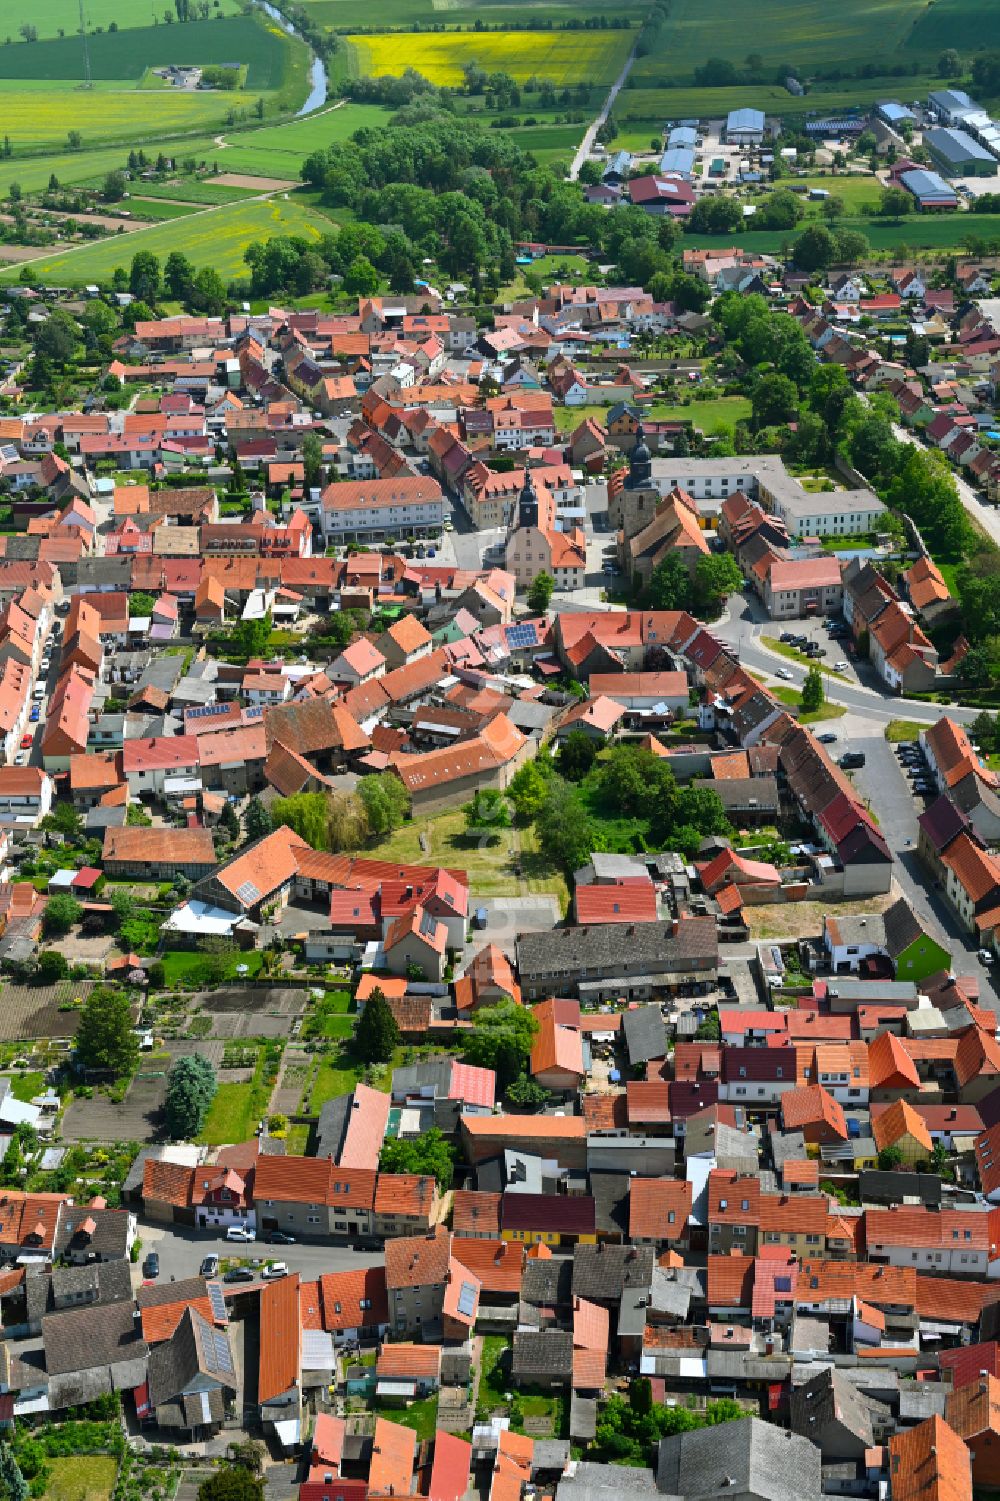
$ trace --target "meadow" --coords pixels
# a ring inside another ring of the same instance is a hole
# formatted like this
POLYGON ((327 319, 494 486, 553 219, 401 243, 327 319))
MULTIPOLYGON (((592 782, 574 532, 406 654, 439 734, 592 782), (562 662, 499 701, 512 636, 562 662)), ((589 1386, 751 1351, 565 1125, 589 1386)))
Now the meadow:
MULTIPOLYGON (((168 64, 206 64, 237 63, 248 65, 248 88, 264 90, 280 89, 284 81, 288 49, 280 44, 271 28, 252 16, 235 16, 226 19, 190 22, 183 25, 145 26, 87 37, 92 79, 97 80, 139 80, 147 69, 168 64)), ((0 78, 63 80, 83 77, 82 43, 75 32, 64 38, 0 48, 0 78)))
MULTIPOLYGON (((10 80, 0 81, 0 110, 3 116, 3 133, 9 137, 15 150, 39 151, 66 147, 69 130, 79 131, 84 146, 109 143, 145 144, 161 135, 202 132, 222 121, 230 105, 225 95, 208 93, 146 93, 139 97, 133 88, 85 90, 69 84, 22 89, 10 80)), ((13 176, 25 186, 19 161, 13 176)), ((45 181, 55 167, 46 167, 45 181)))
POLYGON ((194 178, 160 183, 143 183, 138 190, 144 200, 167 200, 174 203, 207 206, 216 206, 240 201, 255 195, 253 189, 214 183, 194 178))
MULTIPOLYGON (((59 284, 78 285, 110 279, 117 265, 127 265, 138 249, 148 250, 164 260, 173 250, 183 251, 196 267, 213 266, 225 280, 247 273, 242 254, 248 242, 283 235, 297 235, 314 240, 333 230, 332 221, 307 205, 292 200, 274 199, 220 207, 110 239, 74 247, 32 264, 44 278, 59 284)), ((0 273, 0 279, 17 278, 17 266, 0 273)))
POLYGON ((629 31, 507 31, 503 32, 354 35, 349 39, 357 54, 360 70, 363 74, 400 75, 410 66, 438 85, 461 84, 464 64, 476 63, 488 72, 503 71, 522 83, 532 76, 548 78, 558 87, 581 81, 610 84, 620 71, 634 38, 629 31))
MULTIPOLYGON (((898 246, 911 252, 923 250, 939 253, 960 247, 970 235, 997 242, 1000 238, 1000 215, 951 214, 914 214, 900 221, 883 221, 846 217, 837 222, 837 230, 857 230, 866 236, 874 251, 892 251, 898 246)), ((792 241, 800 231, 757 231, 741 229, 738 233, 739 244, 745 249, 768 254, 780 254, 783 246, 792 241)), ((709 247, 732 242, 734 235, 720 237, 698 234, 685 234, 683 241, 685 248, 709 247)))
POLYGON ((659 127, 666 121, 686 118, 723 119, 733 108, 754 107, 792 118, 864 108, 887 96, 915 100, 940 85, 941 80, 930 76, 899 78, 887 77, 844 83, 815 83, 806 95, 797 98, 773 83, 727 87, 668 86, 669 80, 660 85, 657 81, 664 72, 664 59, 658 55, 640 59, 633 68, 627 87, 619 96, 613 113, 625 130, 637 128, 636 122, 653 122, 659 127))
POLYGON ((892 59, 909 36, 926 0, 841 0, 835 5, 826 0, 760 0, 745 14, 746 25, 735 24, 733 0, 673 0, 668 20, 661 30, 659 51, 643 59, 643 74, 653 76, 654 62, 674 76, 689 76, 696 66, 715 56, 742 64, 749 53, 759 54, 768 70, 786 63, 799 65, 809 71, 823 64, 869 63, 892 59))
MULTIPOLYGON (((13 45, 20 45, 18 28, 25 23, 36 26, 40 38, 76 35, 79 27, 79 0, 46 0, 41 4, 26 0, 6 0, 3 9, 3 41, 9 37, 13 45)), ((160 22, 166 4, 157 4, 155 0, 86 0, 86 13, 89 32, 98 33, 114 22, 121 29, 143 27, 160 22)), ((226 16, 239 14, 242 8, 241 0, 212 0, 213 15, 226 16)))
MULTIPOLYGON (((608 10, 602 0, 480 0, 479 4, 464 0, 382 0, 376 12, 363 0, 304 0, 305 6, 314 19, 326 29, 346 33, 363 30, 418 30, 424 28, 473 29, 477 24, 523 26, 558 24, 589 15, 606 15, 608 10)), ((629 15, 637 28, 648 6, 645 0, 627 0, 615 8, 618 14, 629 15)))

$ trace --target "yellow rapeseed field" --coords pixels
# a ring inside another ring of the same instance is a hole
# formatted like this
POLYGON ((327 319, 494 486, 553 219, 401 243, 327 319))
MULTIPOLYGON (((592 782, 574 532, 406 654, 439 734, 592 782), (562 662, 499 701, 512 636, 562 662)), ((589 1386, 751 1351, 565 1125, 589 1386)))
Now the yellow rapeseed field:
POLYGON ((476 63, 488 72, 503 71, 522 83, 532 76, 551 79, 558 87, 585 81, 594 84, 611 83, 621 69, 633 37, 629 31, 535 31, 408 33, 357 35, 347 38, 356 50, 361 74, 399 76, 410 66, 437 85, 460 85, 465 64, 476 63))

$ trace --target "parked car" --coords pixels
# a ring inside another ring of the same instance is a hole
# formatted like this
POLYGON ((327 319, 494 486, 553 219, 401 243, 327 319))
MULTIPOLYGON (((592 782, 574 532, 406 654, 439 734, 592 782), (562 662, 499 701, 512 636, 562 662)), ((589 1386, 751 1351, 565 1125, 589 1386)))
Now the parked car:
POLYGON ((825 732, 817 737, 820 743, 825 744, 832 744, 836 743, 838 738, 836 734, 832 732, 825 732))
POLYGON ((20 745, 21 749, 29 749, 33 744, 33 734, 26 732, 21 738, 20 745))
POLYGON ((151 1279, 158 1278, 160 1267, 158 1253, 154 1251, 150 1251, 147 1255, 143 1264, 143 1273, 146 1278, 151 1279))
POLYGON ((835 671, 841 672, 849 670, 849 665, 847 661, 841 660, 833 664, 835 671))
POLYGON ((864 767, 866 763, 866 758, 865 753, 854 751, 848 751, 840 759, 838 764, 844 770, 857 769, 864 767))
POLYGON ((793 675, 787 668, 780 668, 775 671, 775 676, 783 680, 791 681, 793 679, 793 675))
POLYGON ((979 961, 985 965, 992 965, 994 956, 990 950, 983 948, 978 951, 979 961))
POLYGON ((236 1267, 231 1269, 224 1274, 223 1281, 228 1283, 245 1282, 252 1282, 256 1279, 253 1272, 246 1268, 240 1267, 236 1267))
POLYGON ((286 1232, 279 1230, 275 1230, 265 1235, 265 1240, 271 1244, 291 1245, 296 1244, 296 1237, 286 1232))
POLYGON ((267 1280, 282 1278, 288 1275, 288 1267, 286 1263, 278 1261, 271 1264, 263 1269, 261 1276, 267 1280))
POLYGON ((226 1235, 226 1241, 251 1242, 256 1240, 256 1232, 248 1227, 237 1225, 232 1225, 227 1228, 226 1235))
POLYGON ((200 1268, 200 1275, 207 1278, 212 1278, 218 1275, 219 1267, 219 1257, 215 1253, 211 1253, 202 1260, 200 1268))
POLYGON ((26 766, 29 761, 29 753, 26 751, 19 751, 15 757, 15 765, 20 766, 26 766))
POLYGON ((38 723, 40 720, 40 712, 38 706, 36 705, 32 707, 29 716, 29 722, 34 723, 38 723))

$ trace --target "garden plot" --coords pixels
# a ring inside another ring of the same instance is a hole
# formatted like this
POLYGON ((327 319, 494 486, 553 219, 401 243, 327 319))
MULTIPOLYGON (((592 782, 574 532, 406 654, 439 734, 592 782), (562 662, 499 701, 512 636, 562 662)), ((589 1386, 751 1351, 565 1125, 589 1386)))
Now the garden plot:
POLYGON ((47 1037, 69 1038, 75 1035, 79 1022, 80 1010, 72 1003, 83 1002, 93 987, 93 982, 60 981, 51 986, 5 985, 0 990, 0 1041, 15 1041, 47 1037))

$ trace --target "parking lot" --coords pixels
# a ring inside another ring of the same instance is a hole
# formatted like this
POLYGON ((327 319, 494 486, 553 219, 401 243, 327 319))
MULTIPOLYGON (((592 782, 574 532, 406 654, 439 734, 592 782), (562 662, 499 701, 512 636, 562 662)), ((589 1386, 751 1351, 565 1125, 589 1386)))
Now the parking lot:
MULTIPOLYGON (((814 662, 824 668, 838 673, 846 681, 857 683, 861 681, 850 629, 842 615, 792 622, 776 636, 779 642, 800 652, 803 665, 814 662)), ((785 672, 776 669, 776 676, 791 678, 786 668, 785 672)))

